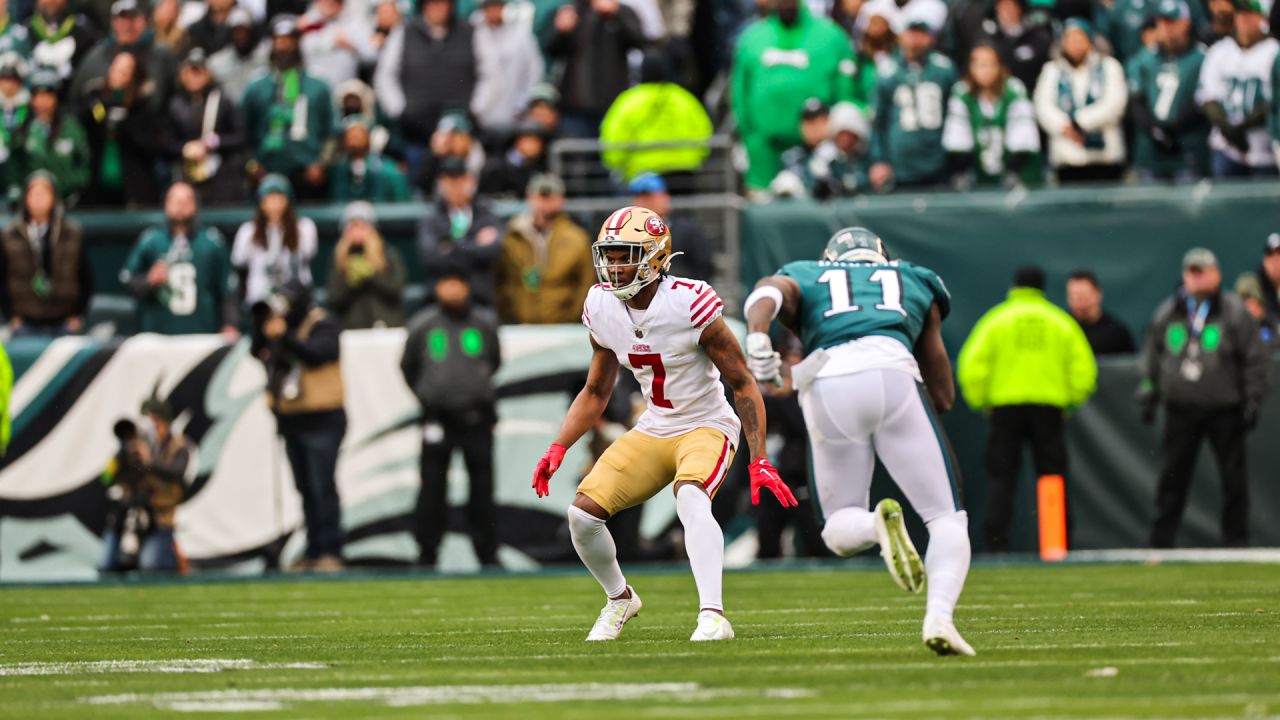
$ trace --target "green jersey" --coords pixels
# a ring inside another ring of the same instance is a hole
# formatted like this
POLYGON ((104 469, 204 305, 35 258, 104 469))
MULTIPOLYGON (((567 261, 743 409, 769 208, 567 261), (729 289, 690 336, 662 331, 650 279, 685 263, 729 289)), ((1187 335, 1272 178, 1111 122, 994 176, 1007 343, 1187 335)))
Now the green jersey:
POLYGON ((793 278, 799 285, 802 293, 797 324, 806 353, 828 348, 869 336, 891 337, 902 342, 909 351, 913 349, 932 306, 937 303, 943 318, 950 312, 950 296, 942 280, 930 270, 901 261, 878 264, 859 262, 797 261, 784 266, 777 274, 793 278))
POLYGON ((167 282, 138 300, 138 331, 172 335, 185 334, 218 333, 224 323, 223 304, 233 293, 233 278, 227 249, 220 233, 213 227, 198 228, 189 240, 173 238, 167 228, 156 227, 145 230, 131 252, 121 273, 121 281, 128 286, 136 279, 145 276, 158 260, 167 264, 167 282))
POLYGON ((939 53, 930 53, 922 64, 910 64, 899 58, 887 64, 879 78, 878 95, 870 146, 870 159, 873 164, 884 162, 892 166, 897 183, 901 185, 934 183, 945 180, 946 154, 942 147, 943 127, 950 94, 957 77, 951 61, 939 53))
POLYGON ((1205 58, 1204 48, 1194 45, 1179 56, 1143 49, 1129 60, 1126 75, 1129 80, 1130 102, 1140 102, 1146 105, 1153 121, 1166 129, 1175 140, 1172 152, 1162 151, 1146 132, 1135 132, 1134 167, 1158 173, 1172 173, 1189 166, 1203 173, 1207 170, 1209 125, 1200 112, 1196 97, 1201 67, 1205 58))

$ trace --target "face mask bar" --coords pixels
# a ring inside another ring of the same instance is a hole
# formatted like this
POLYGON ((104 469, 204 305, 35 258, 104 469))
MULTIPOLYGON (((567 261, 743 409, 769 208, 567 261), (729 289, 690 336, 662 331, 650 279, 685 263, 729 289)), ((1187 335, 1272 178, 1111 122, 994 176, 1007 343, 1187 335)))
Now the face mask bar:
POLYGON ((646 266, 645 261, 645 250, 643 246, 630 243, 619 243, 615 244, 597 244, 592 247, 593 259, 597 276, 600 282, 608 286, 612 290, 623 290, 642 282, 641 275, 646 266), (623 286, 617 282, 617 274, 629 268, 635 268, 635 274, 630 282, 623 286), (618 262, 610 260, 607 253, 625 249, 628 254, 626 262, 618 262))

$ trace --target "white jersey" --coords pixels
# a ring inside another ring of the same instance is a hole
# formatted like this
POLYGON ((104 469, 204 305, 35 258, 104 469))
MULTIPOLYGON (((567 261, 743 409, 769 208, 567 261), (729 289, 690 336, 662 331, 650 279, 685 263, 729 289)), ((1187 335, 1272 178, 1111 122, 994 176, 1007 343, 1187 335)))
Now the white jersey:
MULTIPOLYGON (((1267 38, 1243 50, 1232 37, 1217 41, 1207 52, 1202 67, 1196 100, 1200 105, 1213 101, 1221 103, 1230 123, 1239 123, 1260 103, 1267 103, 1275 90, 1271 85, 1271 72, 1280 47, 1280 42, 1273 38, 1267 38)), ((1210 144, 1213 149, 1224 153, 1236 162, 1255 167, 1272 166, 1276 161, 1271 148, 1271 140, 1267 127, 1263 124, 1248 131, 1249 150, 1247 154, 1242 154, 1228 143, 1216 127, 1211 131, 1210 144)))
POLYGON ((584 304, 582 320, 597 344, 614 352, 622 366, 630 368, 642 389, 648 407, 634 429, 652 437, 669 438, 707 427, 722 431, 732 444, 737 444, 741 423, 726 399, 719 371, 699 344, 702 331, 723 314, 723 304, 709 283, 664 275, 650 306, 644 311, 634 310, 599 285, 591 288, 584 304))

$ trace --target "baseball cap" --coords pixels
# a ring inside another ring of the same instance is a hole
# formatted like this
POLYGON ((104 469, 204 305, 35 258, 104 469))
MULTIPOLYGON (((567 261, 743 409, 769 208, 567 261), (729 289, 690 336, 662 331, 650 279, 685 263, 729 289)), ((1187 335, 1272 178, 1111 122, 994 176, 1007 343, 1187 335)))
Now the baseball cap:
POLYGON ((346 205, 341 216, 341 226, 344 230, 350 223, 359 221, 371 225, 377 225, 377 215, 374 206, 370 203, 366 201, 355 201, 346 205))
POLYGON ((137 0, 116 0, 111 5, 111 17, 129 14, 137 15, 142 13, 142 8, 137 0))
POLYGON ((183 64, 185 66, 203 68, 207 66, 207 56, 204 49, 197 47, 190 50, 184 59, 183 64))
POLYGON ((472 126, 470 121, 465 114, 458 112, 451 112, 443 115, 440 119, 437 125, 437 130, 443 132, 456 132, 470 135, 472 132, 472 126))
POLYGON ((559 176, 551 173, 538 173, 533 176, 527 186, 526 195, 539 195, 544 196, 561 195, 565 195, 565 187, 563 182, 559 176))
POLYGON ((291 184, 287 177, 281 174, 276 173, 272 173, 265 176, 260 183, 257 190, 257 198, 260 200, 271 194, 276 193, 282 194, 292 200, 293 196, 293 192, 291 184))
POLYGON ((1243 298, 1248 299, 1262 300, 1264 296, 1262 289, 1261 284, 1256 275, 1248 273, 1238 278, 1234 288, 1235 293, 1243 298))
POLYGON ((1063 36, 1068 31, 1074 29, 1084 32, 1091 40, 1094 38, 1095 33, 1093 25, 1084 18, 1074 17, 1067 20, 1063 26, 1063 36))
POLYGON ((253 18, 248 11, 238 5, 233 7, 228 16, 227 23, 228 28, 247 27, 253 27, 253 18))
POLYGON ((933 33, 937 30, 926 13, 922 6, 917 3, 911 3, 904 9, 902 20, 906 30, 915 30, 933 33))
POLYGON ((560 94, 556 87, 549 83, 539 83, 532 88, 530 94, 528 103, 530 106, 540 102, 548 104, 554 107, 559 105, 560 99, 560 94))
POLYGON ((804 103, 802 109, 802 120, 808 120, 827 115, 829 111, 828 107, 823 101, 816 97, 810 97, 804 103))
POLYGON ((460 156, 450 155, 440 159, 438 171, 439 175, 450 177, 457 177, 467 175, 468 171, 466 159, 460 156))
POLYGON ((933 29, 932 25, 926 20, 922 18, 914 18, 906 20, 905 29, 907 30, 922 31, 932 33, 933 29))
POLYGON ((1183 258, 1182 265, 1183 269, 1217 267, 1218 263, 1215 255, 1211 250, 1201 247, 1196 247, 1187 251, 1183 258))
POLYGON ((53 68, 41 67, 36 70, 29 76, 27 84, 30 91, 35 92, 44 90, 56 92, 60 89, 62 81, 57 71, 53 68))
POLYGON ((1264 249, 1264 253, 1269 254, 1273 252, 1280 251, 1280 232, 1274 232, 1269 234, 1265 242, 1264 249))
POLYGON ((542 125, 538 123, 530 121, 523 121, 516 124, 512 131, 512 138, 529 135, 535 135, 539 137, 545 138, 546 134, 546 128, 542 125))
POLYGON ((271 22, 271 33, 272 37, 296 36, 300 34, 297 18, 292 15, 278 15, 271 22))
POLYGON ((830 111, 830 123, 829 130, 832 135, 844 131, 853 133, 864 139, 868 138, 870 134, 870 126, 866 117, 858 107, 848 102, 841 102, 833 105, 830 111))
POLYGON ((1248 12, 1265 15, 1266 10, 1261 0, 1235 0, 1235 7, 1238 12, 1248 12))
POLYGON ((1155 9, 1155 14, 1157 18, 1169 20, 1185 20, 1190 18, 1190 11, 1184 0, 1160 0, 1155 9))
POLYGON ((629 189, 632 194, 662 193, 667 191, 667 186, 664 179, 660 175, 650 172, 638 174, 629 184, 629 189))

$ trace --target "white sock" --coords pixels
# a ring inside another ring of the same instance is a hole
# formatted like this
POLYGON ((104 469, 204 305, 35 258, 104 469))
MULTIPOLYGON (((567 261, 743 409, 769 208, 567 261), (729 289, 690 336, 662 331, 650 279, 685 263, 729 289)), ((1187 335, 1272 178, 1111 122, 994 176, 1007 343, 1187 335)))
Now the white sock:
POLYGON ((627 589, 626 581, 618 563, 615 543, 606 526, 606 521, 596 517, 575 506, 570 506, 567 514, 573 545, 583 563, 599 583, 609 598, 617 597, 627 589))
POLYGON ((724 547, 723 533, 712 513, 711 500, 700 487, 691 484, 681 485, 676 494, 677 512, 685 532, 685 544, 695 582, 699 593, 700 609, 713 609, 723 612, 722 595, 722 582, 724 547))
POLYGON ((968 532, 967 513, 961 511, 939 517, 928 523, 929 540, 925 561, 928 588, 927 593, 927 613, 939 616, 948 621, 952 619, 953 613, 964 586, 970 564, 971 551, 968 532))
POLYGON ((874 514, 865 508, 855 507, 846 507, 835 512, 827 519, 822 531, 822 538, 829 549, 834 553, 843 557, 851 556, 878 543, 875 528, 874 514))

